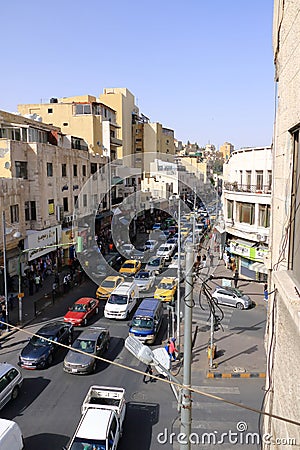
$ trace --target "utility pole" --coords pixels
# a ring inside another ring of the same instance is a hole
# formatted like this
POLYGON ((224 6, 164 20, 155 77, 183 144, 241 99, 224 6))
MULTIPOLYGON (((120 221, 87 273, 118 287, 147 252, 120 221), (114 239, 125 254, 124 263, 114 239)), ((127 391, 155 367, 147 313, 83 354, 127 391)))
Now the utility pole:
POLYGON ((3 241, 3 250, 4 270, 4 287, 5 307, 5 315, 6 327, 6 331, 8 331, 8 299, 7 278, 7 270, 6 249, 6 229, 5 216, 5 212, 3 209, 2 217, 2 221, 3 241))
POLYGON ((192 323, 193 301, 193 274, 194 250, 192 245, 188 244, 186 248, 186 270, 185 293, 184 324, 184 350, 183 373, 183 386, 182 393, 181 416, 181 421, 180 432, 187 436, 188 444, 180 444, 180 450, 191 450, 191 444, 189 440, 189 436, 191 435, 191 422, 192 418, 191 409, 192 408, 191 393, 189 389, 191 386, 191 363, 192 341, 192 323))
POLYGON ((180 334, 180 290, 181 268, 181 202, 180 195, 178 195, 178 215, 177 219, 178 227, 178 259, 177 278, 178 282, 177 289, 177 302, 176 306, 177 322, 176 336, 178 353, 180 354, 181 341, 180 334))
POLYGON ((210 338, 210 346, 209 363, 209 367, 212 368, 214 367, 213 361, 214 355, 214 316, 211 310, 211 321, 210 338))

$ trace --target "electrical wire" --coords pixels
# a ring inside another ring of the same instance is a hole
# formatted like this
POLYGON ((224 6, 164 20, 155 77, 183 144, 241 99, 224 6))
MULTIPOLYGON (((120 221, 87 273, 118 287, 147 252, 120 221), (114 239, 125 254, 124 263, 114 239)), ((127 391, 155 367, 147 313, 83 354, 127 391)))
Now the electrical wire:
MULTIPOLYGON (((161 378, 160 376, 152 375, 148 374, 148 376, 156 380, 166 384, 190 391, 192 393, 198 394, 208 398, 212 399, 243 409, 260 414, 289 423, 295 425, 300 426, 300 422, 281 416, 274 414, 269 413, 256 408, 251 407, 243 404, 232 401, 216 395, 201 391, 201 390, 191 386, 185 386, 178 382, 173 381, 168 379, 161 378)), ((129 371, 137 374, 144 375, 144 371, 134 368, 125 365, 96 355, 92 355, 85 352, 79 349, 75 349, 69 346, 52 340, 45 337, 13 325, 7 324, 11 329, 15 330, 30 336, 34 336, 42 338, 53 345, 57 345, 63 348, 92 357, 107 364, 115 366, 129 371)))

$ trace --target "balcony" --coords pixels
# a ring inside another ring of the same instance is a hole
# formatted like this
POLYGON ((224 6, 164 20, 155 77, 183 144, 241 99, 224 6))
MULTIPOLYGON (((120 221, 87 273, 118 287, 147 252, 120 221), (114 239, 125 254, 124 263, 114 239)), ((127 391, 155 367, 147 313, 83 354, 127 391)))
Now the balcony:
POLYGON ((255 194, 271 194, 271 189, 269 185, 258 186, 258 185, 239 184, 236 182, 232 182, 234 183, 224 181, 223 188, 225 190, 233 192, 239 192, 255 194))

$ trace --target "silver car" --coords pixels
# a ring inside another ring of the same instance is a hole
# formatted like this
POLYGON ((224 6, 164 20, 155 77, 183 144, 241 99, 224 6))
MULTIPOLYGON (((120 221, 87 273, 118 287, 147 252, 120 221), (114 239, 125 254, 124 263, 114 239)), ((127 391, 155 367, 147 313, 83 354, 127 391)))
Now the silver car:
POLYGON ((150 290, 153 286, 155 281, 155 277, 154 273, 147 270, 142 269, 135 275, 134 279, 135 283, 138 287, 140 292, 141 291, 145 291, 150 290))
POLYGON ((241 310, 250 308, 254 304, 250 297, 238 289, 229 287, 217 287, 213 293, 212 296, 216 303, 223 305, 231 306, 241 310))
POLYGON ((0 409, 1 409, 11 400, 16 399, 18 395, 23 382, 23 378, 20 370, 14 366, 10 364, 6 363, 0 363, 0 409))
POLYGON ((145 267, 145 270, 156 273, 157 274, 161 272, 163 270, 164 266, 164 259, 160 257, 156 256, 154 256, 150 258, 145 267))
POLYGON ((72 345, 72 349, 68 352, 64 360, 63 367, 63 371, 73 374, 86 374, 95 372, 97 365, 97 359, 93 356, 99 356, 109 349, 110 337, 109 332, 107 329, 95 326, 88 329, 81 333, 72 345), (81 350, 79 351, 73 351, 75 350, 81 350))

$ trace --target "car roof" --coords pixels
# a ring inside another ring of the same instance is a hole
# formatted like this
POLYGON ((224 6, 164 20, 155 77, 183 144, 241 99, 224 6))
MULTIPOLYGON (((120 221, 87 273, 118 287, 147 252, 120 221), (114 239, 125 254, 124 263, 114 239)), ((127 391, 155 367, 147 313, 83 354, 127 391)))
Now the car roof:
POLYGON ((117 276, 108 276, 101 282, 106 281, 115 281, 120 278, 123 279, 123 277, 119 275, 117 276))
POLYGON ((95 340, 98 338, 99 334, 105 331, 105 332, 109 331, 105 328, 101 327, 90 327, 82 332, 78 337, 77 339, 82 340, 84 339, 89 340, 95 340))
POLYGON ((91 297, 83 297, 79 299, 74 303, 77 304, 86 304, 90 302, 91 300, 95 300, 91 297))
POLYGON ((175 278, 177 277, 164 277, 161 279, 161 283, 164 282, 164 283, 171 282, 177 279, 175 278))
POLYGON ((124 264, 127 263, 133 263, 140 262, 138 260, 134 259, 128 259, 130 260, 126 260, 124 263, 124 264))
POLYGON ((0 377, 6 374, 9 370, 14 369, 18 370, 19 373, 19 369, 14 366, 8 363, 4 362, 2 363, 0 363, 0 377))
POLYGON ((38 335, 45 335, 52 334, 58 331, 63 327, 66 326, 70 326, 70 324, 68 325, 67 323, 63 322, 52 322, 50 323, 49 323, 40 328, 36 333, 38 335))

